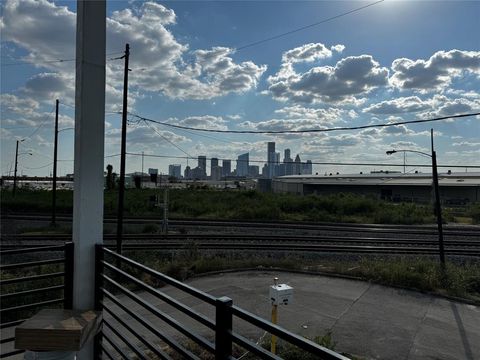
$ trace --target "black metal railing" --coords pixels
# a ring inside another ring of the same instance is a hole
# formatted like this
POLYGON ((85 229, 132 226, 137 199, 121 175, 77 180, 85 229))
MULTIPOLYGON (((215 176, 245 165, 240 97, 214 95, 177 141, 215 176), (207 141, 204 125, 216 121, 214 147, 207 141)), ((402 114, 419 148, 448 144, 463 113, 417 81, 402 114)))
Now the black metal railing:
POLYGON ((73 260, 74 246, 72 242, 62 245, 3 250, 0 253, 2 263, 0 267, 1 278, 0 282, 1 290, 0 300, 1 304, 0 315, 0 328, 2 333, 0 342, 2 350, 0 354, 0 358, 5 358, 22 353, 23 350, 14 349, 14 328, 40 309, 46 307, 59 306, 63 304, 64 308, 71 309, 73 301, 73 260))
POLYGON ((125 359, 134 358, 145 359, 157 357, 161 359, 171 359, 178 354, 187 359, 203 359, 207 357, 217 359, 235 359, 234 348, 249 352, 262 359, 282 359, 260 345, 233 331, 233 324, 239 320, 261 329, 321 359, 347 359, 347 358, 238 307, 227 297, 218 298, 190 286, 117 253, 101 245, 97 245, 96 254, 96 302, 97 310, 103 310, 103 330, 96 340, 96 358, 125 359), (195 308, 202 307, 202 313, 178 300, 190 294, 186 302, 195 302, 195 308), (147 282, 160 282, 171 286, 161 290, 156 286, 152 286, 147 282), (187 321, 182 322, 177 319, 186 317, 187 321), (175 292, 175 296, 166 293, 175 292), (176 317, 172 316, 172 310, 176 317))

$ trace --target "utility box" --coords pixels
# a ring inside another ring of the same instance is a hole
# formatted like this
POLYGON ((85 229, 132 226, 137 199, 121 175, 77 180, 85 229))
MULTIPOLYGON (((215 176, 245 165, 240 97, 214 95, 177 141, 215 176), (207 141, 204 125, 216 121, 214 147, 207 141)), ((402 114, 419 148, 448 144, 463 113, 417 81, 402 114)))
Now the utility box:
POLYGON ((269 292, 270 298, 272 302, 272 305, 287 305, 293 302, 293 287, 290 286, 286 284, 276 284, 271 286, 270 287, 269 292))

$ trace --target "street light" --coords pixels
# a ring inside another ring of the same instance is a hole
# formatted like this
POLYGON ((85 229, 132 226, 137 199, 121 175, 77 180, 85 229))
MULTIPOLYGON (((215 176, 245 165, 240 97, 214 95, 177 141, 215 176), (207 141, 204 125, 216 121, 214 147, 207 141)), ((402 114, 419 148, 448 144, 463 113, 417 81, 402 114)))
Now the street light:
POLYGON ((445 260, 443 238, 443 229, 441 207, 440 201, 439 186, 437 167, 436 154, 434 150, 433 143, 433 129, 431 129, 431 155, 424 152, 413 150, 394 150, 386 151, 386 155, 391 155, 400 152, 406 153, 407 152, 417 153, 426 156, 430 157, 432 160, 432 172, 433 182, 435 194, 435 210, 437 218, 437 222, 439 242, 439 247, 440 259, 442 267, 446 266, 445 265, 445 260))
POLYGON ((20 154, 18 153, 19 143, 24 141, 26 139, 16 140, 16 146, 15 161, 14 174, 13 193, 13 197, 15 197, 16 191, 17 175, 18 157, 20 155, 28 154, 29 155, 33 155, 32 153, 28 152, 20 153, 20 154))

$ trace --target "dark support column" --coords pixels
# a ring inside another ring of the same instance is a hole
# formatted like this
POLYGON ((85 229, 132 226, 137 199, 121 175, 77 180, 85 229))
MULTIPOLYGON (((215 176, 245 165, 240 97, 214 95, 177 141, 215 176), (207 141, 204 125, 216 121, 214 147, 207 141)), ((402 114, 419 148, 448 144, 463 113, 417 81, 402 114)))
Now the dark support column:
POLYGON ((216 311, 215 348, 215 360, 225 360, 229 359, 232 355, 232 339, 231 335, 232 331, 232 308, 233 303, 232 299, 225 297, 220 298, 216 299, 216 311))

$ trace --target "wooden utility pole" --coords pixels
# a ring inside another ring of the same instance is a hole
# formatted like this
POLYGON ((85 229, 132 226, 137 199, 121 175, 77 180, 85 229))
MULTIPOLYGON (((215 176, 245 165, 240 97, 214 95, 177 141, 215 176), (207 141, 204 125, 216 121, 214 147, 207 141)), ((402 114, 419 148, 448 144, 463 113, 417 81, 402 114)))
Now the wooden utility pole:
POLYGON ((117 253, 121 254, 122 252, 123 221, 124 201, 125 181, 125 169, 126 147, 127 114, 128 83, 128 77, 129 55, 130 53, 129 48, 129 44, 126 44, 125 55, 122 57, 125 59, 124 78, 123 100, 122 119, 121 149, 120 172, 118 200, 117 223, 117 240, 116 247, 117 253))
POLYGON ((56 193, 57 171, 57 163, 58 141, 58 123, 59 105, 59 101, 57 98, 56 103, 55 125, 54 142, 54 148, 53 171, 52 194, 52 212, 51 225, 54 226, 56 225, 56 193))
POLYGON ((19 142, 21 141, 17 140, 16 143, 16 152, 15 157, 14 174, 13 191, 12 190, 13 196, 14 198, 16 193, 17 175, 18 155, 19 142))

